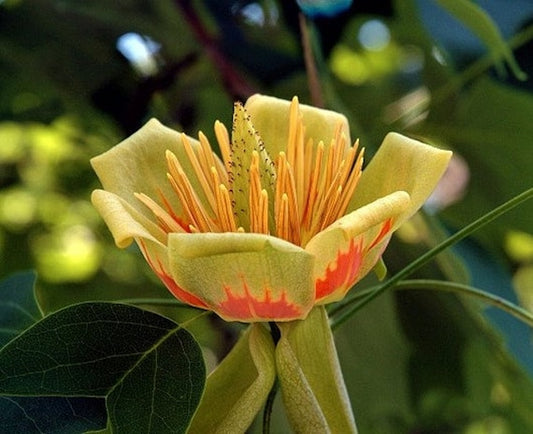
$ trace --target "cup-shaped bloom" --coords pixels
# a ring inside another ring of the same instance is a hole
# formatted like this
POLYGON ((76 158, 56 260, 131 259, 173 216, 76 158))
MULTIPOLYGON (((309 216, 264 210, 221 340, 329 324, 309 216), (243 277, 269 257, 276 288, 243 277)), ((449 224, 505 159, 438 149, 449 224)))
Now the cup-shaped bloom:
POLYGON ((358 150, 358 143, 351 145, 347 119, 342 114, 299 104, 295 97, 292 102, 255 94, 243 105, 236 102, 231 133, 217 120, 214 128, 221 158, 214 153, 206 136, 200 132, 198 140, 167 128, 154 119, 115 147, 90 160, 105 189, 93 191, 92 201, 108 225, 118 246, 125 247, 135 240, 149 264, 176 298, 190 305, 214 311, 224 319, 248 322, 305 319, 313 306, 341 300, 350 288, 373 268, 381 256, 394 230, 419 209, 444 172, 451 154, 395 133, 388 134, 370 164, 363 170, 363 150, 358 150))

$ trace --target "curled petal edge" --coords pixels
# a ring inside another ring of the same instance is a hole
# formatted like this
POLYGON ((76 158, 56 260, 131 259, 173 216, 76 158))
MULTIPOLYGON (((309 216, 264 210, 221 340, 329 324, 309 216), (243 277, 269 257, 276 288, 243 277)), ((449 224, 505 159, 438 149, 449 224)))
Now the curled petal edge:
POLYGON ((109 228, 118 247, 124 248, 130 245, 134 238, 146 239, 162 245, 166 245, 166 234, 155 224, 149 219, 139 212, 126 201, 115 194, 107 191, 98 189, 93 191, 91 197, 91 201, 102 217, 109 228))

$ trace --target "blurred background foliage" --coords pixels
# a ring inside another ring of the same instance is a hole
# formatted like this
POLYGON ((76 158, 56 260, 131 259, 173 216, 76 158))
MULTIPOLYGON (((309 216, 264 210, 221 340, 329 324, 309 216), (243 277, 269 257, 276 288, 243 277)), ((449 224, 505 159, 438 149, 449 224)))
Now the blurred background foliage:
MULTIPOLYGON (((152 0, 88 1, 80 0, 0 0, 0 278, 19 270, 34 268, 39 274, 37 294, 45 313, 81 300, 110 300, 168 296, 135 249, 118 250, 89 200, 90 192, 99 185, 88 160, 117 143, 152 117, 194 136, 200 128, 211 138, 214 119, 230 124, 233 101, 257 92, 288 98, 298 94, 301 102, 312 103, 301 43, 302 24, 297 4, 290 0, 152 0)), ((533 3, 529 0, 480 0, 472 4, 481 15, 456 10, 457 3, 442 0, 354 1, 349 10, 332 17, 317 17, 304 26, 320 49, 315 54, 325 106, 349 116, 353 138, 359 137, 371 157, 387 131, 394 130, 455 151, 456 156, 444 180, 422 213, 398 232, 384 258, 392 273, 460 227, 533 185, 533 3), (500 36, 509 43, 515 59, 501 42, 500 36)), ((337 335, 340 357, 361 432, 384 433, 513 433, 533 431, 533 343, 530 328, 497 311, 451 295, 403 291, 383 296, 358 313, 337 335)), ((418 277, 443 278, 468 283, 533 309, 533 201, 528 202, 496 221, 419 273, 418 277)), ((234 341, 238 328, 211 317, 192 326, 213 361, 225 353, 234 341)), ((157 308, 180 320, 189 314, 181 309, 157 308)), ((284 433, 283 412, 277 412, 276 427, 284 433)), ((371 277, 360 286, 374 284, 371 277)))

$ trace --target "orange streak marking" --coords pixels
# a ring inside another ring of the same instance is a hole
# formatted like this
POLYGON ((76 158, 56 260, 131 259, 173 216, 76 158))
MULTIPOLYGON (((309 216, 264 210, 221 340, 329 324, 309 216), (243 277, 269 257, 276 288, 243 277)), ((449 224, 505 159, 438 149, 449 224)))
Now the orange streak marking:
POLYGON ((365 254, 381 242, 390 231, 393 224, 393 219, 389 218, 383 223, 380 231, 374 240, 370 243, 368 247, 364 247, 362 237, 357 244, 355 239, 350 240, 347 252, 338 251, 336 259, 330 262, 327 267, 325 277, 316 279, 315 286, 315 294, 316 302, 338 290, 347 290, 358 280, 358 274, 364 258, 365 254))
POLYGON ((363 259, 363 250, 362 239, 357 243, 352 239, 346 252, 338 252, 337 258, 328 265, 325 277, 316 280, 315 286, 316 302, 323 298, 340 289, 347 289, 355 282, 363 259))
POLYGON ((230 286, 224 286, 224 290, 226 294, 226 300, 220 303, 218 308, 214 310, 224 316, 237 320, 264 319, 296 319, 301 317, 302 313, 300 308, 287 300, 286 292, 282 290, 279 299, 275 300, 271 299, 271 289, 267 287, 263 288, 264 297, 262 301, 252 295, 248 286, 244 280, 242 281, 243 294, 235 294, 233 290, 230 286))

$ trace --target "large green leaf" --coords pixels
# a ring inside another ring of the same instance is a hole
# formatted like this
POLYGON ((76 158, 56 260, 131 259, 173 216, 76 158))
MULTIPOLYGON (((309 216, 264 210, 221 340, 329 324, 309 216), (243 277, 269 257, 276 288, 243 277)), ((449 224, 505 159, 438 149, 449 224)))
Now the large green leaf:
POLYGON ((42 318, 42 315, 38 307, 34 297, 35 272, 20 272, 0 282, 0 347, 42 318))
POLYGON ((170 433, 185 432, 199 402, 205 381, 205 369, 200 349, 191 335, 174 322, 156 314, 126 305, 110 303, 84 303, 66 308, 48 316, 12 341, 0 351, 0 394, 7 396, 46 397, 53 396, 76 397, 105 397, 109 419, 114 433, 142 432, 147 433, 170 433))
POLYGON ((35 398, 19 397, 0 397, 0 426, 3 432, 11 434, 40 434, 44 433, 69 434, 105 427, 106 421, 105 400, 100 398, 78 398, 44 397, 35 398))

